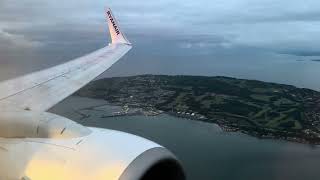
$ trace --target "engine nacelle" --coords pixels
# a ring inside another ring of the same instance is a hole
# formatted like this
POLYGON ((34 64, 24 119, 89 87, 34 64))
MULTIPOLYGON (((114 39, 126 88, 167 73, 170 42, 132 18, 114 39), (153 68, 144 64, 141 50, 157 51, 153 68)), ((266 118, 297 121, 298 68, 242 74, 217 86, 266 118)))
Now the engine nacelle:
POLYGON ((15 180, 104 180, 155 180, 159 179, 174 180, 184 180, 185 176, 181 167, 175 156, 166 149, 157 144, 143 138, 133 135, 117 131, 97 128, 88 128, 63 117, 49 113, 37 113, 26 111, 24 112, 2 112, 0 116, 0 179, 15 180))

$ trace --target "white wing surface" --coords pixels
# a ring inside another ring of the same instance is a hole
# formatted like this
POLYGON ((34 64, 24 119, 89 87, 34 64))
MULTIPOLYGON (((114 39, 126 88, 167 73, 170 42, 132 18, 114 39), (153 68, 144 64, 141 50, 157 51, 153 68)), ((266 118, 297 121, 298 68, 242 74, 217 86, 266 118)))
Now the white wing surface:
POLYGON ((110 45, 94 52, 79 58, 57 66, 20 77, 2 82, 0 84, 0 110, 9 109, 20 109, 36 111, 45 111, 61 101, 94 79, 108 69, 124 55, 130 50, 132 46, 121 31, 110 9, 106 9, 106 14, 112 41, 110 45))

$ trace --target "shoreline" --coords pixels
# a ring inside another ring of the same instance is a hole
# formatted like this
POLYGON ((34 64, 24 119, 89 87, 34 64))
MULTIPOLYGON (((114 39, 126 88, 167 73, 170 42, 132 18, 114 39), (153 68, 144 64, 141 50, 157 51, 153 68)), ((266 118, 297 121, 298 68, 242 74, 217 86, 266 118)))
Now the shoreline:
MULTIPOLYGON (((270 135, 268 136, 259 135, 251 134, 255 132, 253 131, 251 132, 243 130, 237 127, 227 126, 229 125, 224 124, 220 124, 216 122, 213 122, 206 118, 207 117, 200 118, 194 117, 196 116, 188 115, 184 114, 184 115, 173 112, 168 112, 157 110, 160 112, 155 113, 154 110, 149 112, 149 111, 140 107, 123 106, 119 104, 110 102, 102 99, 98 99, 94 98, 78 96, 73 96, 75 97, 86 98, 97 100, 102 100, 107 102, 101 105, 98 105, 85 108, 85 110, 92 110, 96 111, 98 110, 94 108, 100 107, 107 106, 105 105, 116 107, 123 109, 126 108, 130 108, 131 112, 127 112, 127 113, 117 111, 112 113, 111 115, 104 115, 100 117, 103 118, 125 117, 134 116, 159 116, 163 114, 165 114, 173 117, 178 118, 194 121, 218 126, 221 130, 222 132, 231 133, 240 133, 257 139, 264 140, 275 140, 287 142, 294 143, 309 145, 313 145, 317 146, 320 145, 320 143, 311 143, 304 139, 285 137, 280 136, 278 137, 270 135)), ((98 111, 102 111, 104 110, 100 110, 98 111)))
POLYGON ((148 116, 152 116, 165 112, 174 116, 212 123, 216 123, 227 132, 241 132, 262 139, 279 139, 301 143, 317 145, 320 144, 320 92, 288 85, 249 80, 232 78, 219 76, 215 77, 189 76, 140 75, 142 76, 125 77, 101 79, 93 82, 76 93, 77 95, 99 99, 103 99, 114 105, 122 106, 124 109, 111 116, 128 115, 128 108, 139 108, 132 114, 140 114, 148 116))

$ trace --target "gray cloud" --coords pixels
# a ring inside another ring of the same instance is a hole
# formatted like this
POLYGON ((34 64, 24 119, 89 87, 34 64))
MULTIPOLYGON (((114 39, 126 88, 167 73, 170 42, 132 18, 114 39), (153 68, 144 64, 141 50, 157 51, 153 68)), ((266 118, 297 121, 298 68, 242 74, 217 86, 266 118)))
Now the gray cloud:
MULTIPOLYGON (((320 1, 312 0, 227 0, 162 0, 156 1, 140 0, 136 1, 114 0, 101 0, 97 1, 79 0, 57 0, 53 1, 33 0, 0 0, 0 52, 1 74, 6 73, 3 77, 8 78, 10 74, 24 73, 57 64, 84 54, 105 45, 109 42, 103 11, 105 5, 111 7, 120 21, 122 28, 135 45, 133 51, 125 58, 111 69, 107 74, 121 75, 119 69, 123 69, 128 74, 150 73, 154 72, 163 73, 177 72, 183 74, 191 73, 196 74, 205 74, 214 70, 219 71, 218 66, 210 64, 213 58, 227 62, 231 60, 255 62, 260 63, 267 60, 300 59, 293 56, 320 56, 320 47, 320 1), (24 71, 18 70, 17 65, 23 67, 24 71), (196 63, 190 66, 183 62, 196 63), (282 54, 291 54, 286 57, 282 54), (197 73, 194 67, 198 68, 197 73)), ((236 66, 230 65, 231 71, 236 71, 236 66)), ((259 65, 255 65, 250 68, 255 69, 259 65)))
POLYGON ((38 41, 28 39, 28 38, 21 34, 16 34, 10 33, 4 30, 1 30, 0 28, 0 41, 1 43, 0 48, 3 49, 7 47, 9 48, 16 49, 23 49, 28 48, 26 49, 33 48, 37 48, 43 45, 42 44, 42 43, 38 41))
MULTIPOLYGON (((162 36, 165 34, 171 34, 179 36, 195 36, 210 35, 213 37, 219 36, 224 39, 230 39, 229 45, 236 45, 255 46, 270 49, 270 50, 279 49, 282 51, 289 49, 288 51, 296 49, 295 44, 300 44, 300 48, 310 48, 310 46, 319 45, 313 41, 318 40, 320 32, 320 24, 318 21, 320 18, 320 2, 313 0, 300 1, 300 0, 281 1, 273 0, 232 0, 228 1, 220 0, 200 0, 196 1, 192 0, 163 0, 154 2, 145 0, 135 1, 108 1, 108 5, 112 7, 118 16, 125 29, 129 29, 132 33, 156 35, 162 36)), ((76 0, 64 1, 60 0, 54 1, 27 0, 15 1, 1 0, 0 14, 1 26, 9 31, 18 31, 23 35, 24 31, 36 31, 41 36, 41 30, 57 31, 62 30, 68 32, 80 31, 93 32, 102 27, 103 19, 102 11, 107 1, 95 1, 76 0)), ((37 38, 35 34, 33 38, 37 38)))

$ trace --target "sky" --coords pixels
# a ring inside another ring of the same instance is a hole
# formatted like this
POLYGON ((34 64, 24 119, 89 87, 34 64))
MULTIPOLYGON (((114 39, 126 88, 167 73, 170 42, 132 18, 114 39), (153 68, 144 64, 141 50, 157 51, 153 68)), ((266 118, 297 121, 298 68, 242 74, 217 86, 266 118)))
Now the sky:
POLYGON ((117 76, 141 74, 179 74, 202 75, 222 75, 278 82, 313 88, 318 88, 310 77, 316 76, 320 63, 313 62, 307 63, 303 60, 320 59, 320 1, 314 0, 224 0, 160 0, 156 1, 144 0, 131 1, 119 0, 57 0, 53 1, 33 0, 0 0, 0 80, 7 79, 64 62, 80 56, 109 44, 109 39, 103 11, 106 6, 111 7, 128 39, 134 44, 134 48, 118 63, 103 75, 106 76, 117 76))

